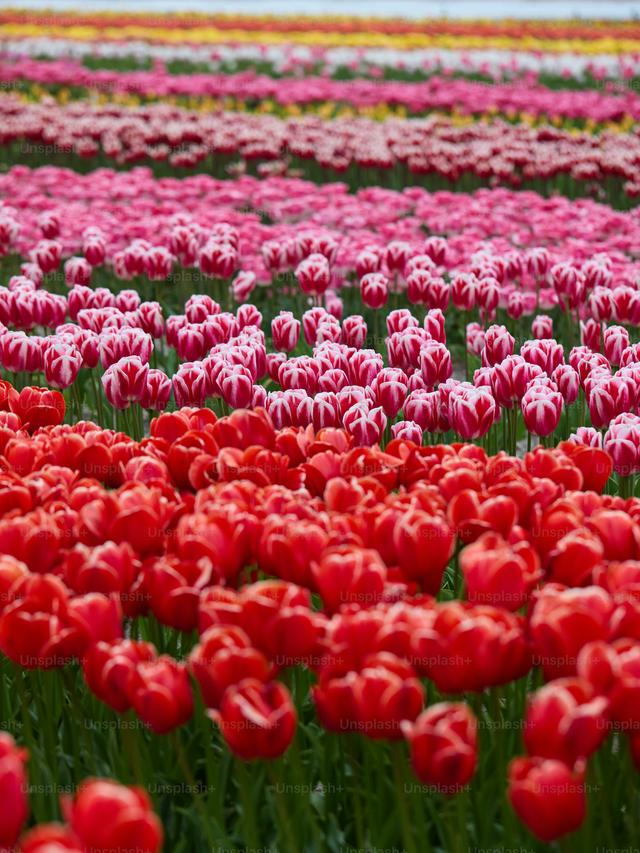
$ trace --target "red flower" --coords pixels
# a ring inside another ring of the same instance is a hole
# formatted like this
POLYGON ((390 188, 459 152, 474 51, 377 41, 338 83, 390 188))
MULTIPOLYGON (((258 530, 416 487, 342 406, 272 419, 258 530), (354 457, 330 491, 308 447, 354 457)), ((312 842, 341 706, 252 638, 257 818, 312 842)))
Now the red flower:
POLYGON ((10 399, 10 409, 20 417, 25 428, 32 432, 40 427, 61 424, 65 415, 65 403, 63 395, 58 391, 40 387, 28 386, 21 391, 17 398, 10 399))
POLYGON ((237 685, 229 687, 223 697, 220 712, 212 712, 212 717, 219 725, 223 736, 232 752, 246 761, 262 758, 273 759, 284 753, 290 744, 295 734, 297 715, 289 693, 285 686, 279 682, 274 681, 264 684, 257 680, 249 678, 237 685))
POLYGON ((517 758, 511 762, 509 770, 509 799, 515 811, 528 828, 542 841, 550 842, 577 829, 583 822, 586 810, 586 802, 584 786, 584 766, 579 764, 574 771, 561 761, 539 758, 517 758))
POLYGON ((2 804, 0 811, 0 847, 5 848, 12 848, 16 841, 29 812, 27 793, 27 778, 24 765, 28 754, 23 750, 17 748, 12 738, 4 733, 0 733, 0 800, 2 804))
POLYGON ((403 721, 416 719, 424 704, 424 691, 411 666, 394 655, 384 652, 364 660, 361 672, 349 672, 341 677, 333 678, 331 668, 322 676, 319 687, 315 688, 313 695, 321 722, 329 730, 338 732, 355 731, 373 740, 401 738, 400 726, 403 721))
POLYGON ((262 682, 267 682, 270 672, 270 666, 263 654, 251 646, 249 638, 241 628, 229 626, 216 626, 207 630, 202 637, 200 642, 192 651, 189 658, 189 666, 193 675, 199 683, 205 705, 210 708, 218 708, 227 688, 249 678, 262 682))
POLYGON ((58 824, 42 824, 33 829, 21 838, 20 845, 20 853, 83 853, 84 849, 71 830, 58 824))
POLYGON ((437 605, 425 620, 424 626, 416 626, 411 637, 411 658, 418 671, 434 681, 440 692, 451 693, 482 690, 487 687, 507 683, 524 675, 530 667, 531 661, 522 618, 505 610, 487 606, 479 606, 454 601, 437 605))
POLYGON ((475 542, 464 549, 460 554, 459 563, 464 576, 468 601, 481 604, 489 604, 513 611, 517 610, 527 601, 532 588, 542 575, 539 559, 535 550, 527 542, 520 542, 512 547, 495 533, 485 533, 475 542))
POLYGON ((579 678, 554 680, 539 690, 530 698, 525 720, 524 741, 528 752, 538 757, 560 759, 571 767, 578 758, 588 758, 600 745, 608 734, 608 701, 605 697, 596 695, 588 682, 579 678))
POLYGON ((139 717, 157 734, 165 734, 187 722, 193 713, 193 697, 186 667, 167 655, 162 655, 155 660, 147 661, 138 664, 131 688, 132 704, 139 717))
POLYGON ((152 661, 157 656, 154 647, 147 643, 128 640, 120 640, 114 643, 98 642, 89 647, 83 658, 83 672, 88 686, 97 697, 118 712, 123 713, 132 706, 132 689, 134 685, 137 665, 144 661, 152 661))
POLYGON ((421 510, 414 509, 406 512, 398 521, 393 530, 393 542, 399 566, 406 578, 419 582, 425 592, 435 595, 439 592, 444 571, 453 552, 455 536, 449 525, 442 517, 429 514, 421 510))
POLYGON ((443 702, 432 706, 423 712, 414 723, 404 723, 402 727, 403 732, 410 745, 411 759, 415 774, 423 783, 436 786, 444 793, 453 794, 469 783, 475 771, 477 760, 477 721, 471 709, 465 703, 447 703, 443 702))
POLYGON ((151 610, 159 622, 181 631, 191 631, 196 629, 200 594, 202 589, 221 578, 219 574, 215 574, 210 560, 205 557, 195 560, 187 560, 172 556, 167 556, 154 561, 145 569, 144 589, 149 598, 151 610))
POLYGON ((135 850, 141 853, 156 853, 162 845, 163 833, 159 819, 153 812, 149 798, 145 792, 137 788, 124 786, 109 780, 97 779, 86 781, 81 787, 73 801, 68 800, 64 804, 65 817, 84 849, 115 853, 121 850, 135 850))
POLYGON ((330 612, 336 612, 344 605, 350 603, 366 608, 374 605, 382 600, 386 578, 386 567, 375 550, 346 545, 327 549, 319 563, 313 566, 312 573, 326 609, 330 612))
POLYGON ((609 622, 615 605, 609 595, 599 587, 589 587, 577 589, 566 589, 554 584, 549 584, 535 595, 535 601, 529 620, 529 628, 534 648, 534 662, 542 667, 546 680, 575 675, 578 652, 589 642, 608 639, 610 632, 609 622))

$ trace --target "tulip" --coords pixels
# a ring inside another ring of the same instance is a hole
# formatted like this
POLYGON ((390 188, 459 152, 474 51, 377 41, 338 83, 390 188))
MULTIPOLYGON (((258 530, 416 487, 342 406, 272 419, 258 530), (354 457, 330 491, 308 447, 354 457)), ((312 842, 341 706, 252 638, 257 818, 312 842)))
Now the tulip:
POLYGON ((375 550, 346 545, 327 549, 318 563, 312 566, 312 574, 325 607, 330 612, 336 612, 344 605, 353 603, 366 608, 374 605, 382 599, 386 577, 386 568, 375 550))
POLYGON ((404 420, 392 425, 391 432, 394 438, 412 442, 418 445, 422 445, 423 433, 423 429, 418 423, 408 420, 404 420))
POLYGON ((343 320, 343 334, 345 343, 349 346, 359 349, 363 346, 366 340, 368 329, 363 317, 359 315, 350 315, 343 320))
POLYGON ((389 283, 387 278, 381 273, 375 271, 364 276, 360 282, 360 291, 362 300, 365 305, 373 309, 380 309, 387 303, 389 292, 389 283))
POLYGON ((374 247, 370 247, 363 250, 357 255, 355 263, 356 274, 359 280, 369 273, 374 273, 379 271, 381 264, 381 257, 378 249, 374 247))
POLYGON ((83 243, 83 251, 87 261, 93 268, 103 264, 106 256, 106 248, 104 240, 97 235, 87 237, 83 243))
POLYGON ((609 702, 605 697, 595 695, 590 684, 578 678, 566 678, 556 680, 537 691, 530 699, 525 718, 524 743, 530 755, 563 761, 569 766, 573 766, 578 759, 586 759, 597 750, 608 734, 608 712, 609 702))
POLYGON ((387 418, 382 407, 372 408, 364 403, 356 403, 343 414, 343 424, 345 429, 354 439, 358 446, 370 446, 380 441, 387 423, 387 418))
POLYGON ((200 251, 198 259, 198 264, 202 274, 208 277, 223 279, 229 279, 235 270, 238 262, 238 255, 237 248, 228 243, 212 238, 204 245, 200 251))
POLYGON ((452 279, 451 286, 451 296, 453 304, 460 310, 467 311, 471 311, 475 305, 478 282, 474 275, 465 273, 456 276, 452 279))
POLYGON ((521 401, 521 409, 525 425, 528 431, 544 438, 554 432, 559 423, 563 405, 563 399, 560 392, 537 383, 535 379, 529 383, 521 401))
POLYGON ((604 590, 594 586, 572 589, 566 589, 549 584, 534 595, 534 603, 529 620, 529 625, 536 663, 542 667, 547 680, 575 675, 577 656, 583 646, 590 642, 608 639, 610 631, 609 624, 614 605, 610 597, 604 590))
POLYGON ((531 326, 531 332, 534 338, 538 340, 545 339, 549 339, 553 337, 553 318, 547 315, 537 315, 533 320, 531 326))
POLYGON ((373 740, 386 739, 398 739, 402 737, 401 725, 406 722, 415 720, 424 705, 424 690, 420 682, 403 662, 398 661, 398 668, 407 671, 398 673, 384 664, 396 665, 392 655, 386 656, 381 655, 379 661, 371 660, 357 676, 352 685, 355 723, 353 728, 373 740))
POLYGON ((449 408, 449 415, 451 426, 465 441, 485 435, 494 423, 499 411, 490 390, 482 387, 478 388, 471 386, 462 388, 451 394, 449 408))
POLYGON ((604 438, 604 450, 612 457, 614 469, 619 475, 626 477, 640 471, 640 417, 632 414, 623 414, 614 418, 610 423, 604 438))
POLYGON ((30 386, 23 389, 15 400, 11 401, 11 408, 20 418, 25 427, 32 431, 40 427, 62 423, 65 413, 65 403, 62 394, 58 391, 53 391, 43 388, 30 386))
POLYGON ((466 704, 441 702, 428 708, 412 723, 402 723, 402 731, 409 744, 412 764, 415 774, 424 784, 437 787, 444 794, 456 794, 469 783, 475 772, 477 761, 477 723, 474 714, 466 704))
POLYGON ((404 372, 396 368, 386 368, 377 373, 371 384, 371 389, 377 404, 382 407, 386 416, 393 419, 403 406, 407 391, 407 380, 404 372))
POLYGON ((0 845, 4 848, 11 849, 16 842, 23 826, 28 816, 29 810, 27 793, 28 785, 25 765, 27 754, 24 750, 18 749, 10 736, 4 733, 0 733, 0 789, 3 805, 0 817, 0 845))
POLYGON ((393 541, 398 564, 407 578, 417 581, 421 584, 424 591, 434 595, 440 590, 444 571, 453 552, 454 542, 454 533, 446 521, 440 517, 431 515, 418 509, 408 511, 400 517, 393 531, 393 541))
POLYGON ((330 282, 330 270, 329 263, 325 256, 319 253, 315 253, 310 255, 297 266, 295 274, 301 289, 303 293, 316 296, 323 294, 329 286, 330 282))
POLYGON ((141 394, 139 402, 143 408, 158 411, 165 410, 171 394, 172 386, 171 380, 162 370, 150 368, 147 373, 145 384, 141 394))
POLYGON ((40 824, 20 838, 20 853, 83 853, 83 849, 71 830, 58 824, 40 824))
POLYGON ((511 611, 517 610, 525 604, 533 587, 542 575, 539 558, 536 551, 524 541, 511 547, 497 533, 487 532, 461 552, 459 563, 464 576, 468 601, 495 605, 511 611))
POLYGON ((454 601, 437 606, 434 619, 422 627, 418 626, 411 637, 411 660, 423 675, 433 680, 439 690, 445 693, 457 693, 482 690, 490 686, 507 683, 522 676, 530 667, 530 652, 524 634, 522 618, 503 609, 454 601))
POLYGON ((301 325, 300 321, 295 318, 292 312, 280 311, 278 315, 272 320, 271 327, 274 349, 285 352, 291 352, 295 350, 299 341, 301 325))
POLYGON ((263 683, 253 678, 247 678, 235 686, 231 686, 225 691, 219 712, 213 712, 213 718, 219 726, 222 734, 232 752, 244 761, 249 761, 266 758, 273 759, 281 755, 286 751, 294 737, 297 721, 297 715, 289 693, 284 685, 276 681, 263 683))
POLYGON ((165 734, 182 725, 191 718, 193 711, 193 699, 186 668, 167 655, 163 655, 152 661, 144 661, 138 664, 131 686, 132 704, 139 717, 157 734, 165 734))
POLYGON ((162 828, 159 820, 152 810, 150 799, 145 792, 138 788, 124 786, 110 780, 96 779, 87 781, 80 787, 74 799, 65 801, 64 806, 65 816, 73 832, 85 849, 106 851, 127 850, 136 850, 142 853, 155 853, 160 850, 163 838, 162 828))
POLYGON ((574 771, 561 761, 542 758, 517 758, 512 761, 509 768, 509 799, 515 811, 528 828, 541 840, 548 843, 578 829, 584 820, 586 809, 586 802, 584 785, 585 771, 581 764, 574 771))
POLYGON ((189 666, 200 687, 205 705, 209 708, 219 708, 227 688, 248 678, 264 683, 268 681, 270 670, 268 662, 262 653, 252 647, 249 638, 241 628, 229 626, 213 626, 202 635, 200 643, 192 650, 189 659, 189 666))
POLYGON ((421 347, 420 354, 420 370, 423 378, 427 386, 432 388, 437 384, 444 382, 451 377, 453 370, 450 353, 445 345, 436 341, 431 341, 426 343, 421 347))
POLYGON ((75 285, 87 285, 90 283, 92 274, 92 267, 85 258, 79 257, 72 257, 67 260, 64 265, 65 281, 68 287, 75 285))
POLYGON ((207 375, 204 369, 204 362, 184 362, 172 378, 172 387, 175 400, 179 407, 191 405, 203 407, 208 391, 207 375))
POLYGON ((62 252, 62 244, 55 240, 44 239, 40 241, 31 252, 31 261, 39 266, 43 273, 46 275, 58 269, 61 260, 62 252))
POLYGON ((114 643, 98 642, 88 648, 82 663, 85 680, 91 691, 102 701, 119 713, 123 713, 131 707, 133 699, 132 692, 136 679, 136 668, 139 663, 154 660, 156 656, 155 649, 149 643, 119 640, 114 643))
POLYGON ((118 409, 127 408, 131 402, 139 402, 144 395, 149 369, 148 364, 143 363, 139 356, 127 356, 120 359, 106 370, 102 377, 102 384, 109 403, 118 409))
POLYGON ((74 383, 83 364, 82 354, 74 345, 54 344, 49 346, 44 355, 44 372, 47 383, 54 388, 63 389, 69 387, 74 383))

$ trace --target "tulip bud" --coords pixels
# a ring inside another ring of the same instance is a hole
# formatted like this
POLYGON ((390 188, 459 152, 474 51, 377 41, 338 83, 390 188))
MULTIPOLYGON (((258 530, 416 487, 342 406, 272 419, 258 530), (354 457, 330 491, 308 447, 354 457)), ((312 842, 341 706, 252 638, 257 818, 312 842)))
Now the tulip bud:
POLYGON ((509 767, 509 799, 515 811, 528 828, 541 840, 548 843, 579 828, 585 818, 586 806, 585 789, 584 785, 585 771, 581 764, 574 771, 561 761, 541 758, 517 758, 512 761, 509 767))
POLYGON ((376 272, 366 274, 360 281, 360 291, 362 300, 365 305, 373 309, 379 309, 387 303, 389 292, 389 283, 387 278, 382 273, 376 272))
POLYGON ((236 685, 230 686, 225 692, 219 712, 214 717, 226 742, 233 753, 245 761, 261 759, 273 759, 281 755, 286 751, 294 737, 297 721, 296 711, 288 691, 284 685, 277 681, 264 684, 253 678, 248 678, 236 685))
POLYGON ((131 402, 139 402, 143 395, 146 384, 149 367, 138 356, 128 356, 120 359, 106 370, 102 377, 102 384, 109 403, 118 409, 127 408, 131 402))
POLYGON ((324 255, 317 253, 313 253, 306 258, 296 267, 295 274, 302 291, 306 294, 318 296, 324 293, 329 286, 331 277, 329 262, 324 255))
POLYGON ((435 786, 445 794, 455 794, 471 781, 477 765, 477 721, 469 706, 463 703, 449 703, 443 702, 430 706, 412 723, 408 722, 402 723, 402 731, 409 744, 412 766, 416 775, 423 784, 435 786))
POLYGON ((184 724, 191 718, 193 711, 193 698, 186 667, 167 655, 163 655, 152 661, 144 661, 137 666, 130 690, 133 701, 133 706, 138 716, 157 734, 165 734, 184 724))
POLYGON ((301 326, 300 321, 296 319, 292 312, 286 311, 282 311, 272 320, 271 327, 274 349, 285 352, 291 352, 296 349, 299 339, 301 326))
POLYGON ((125 786, 110 780, 96 779, 85 782, 78 791, 73 801, 67 800, 64 805, 65 816, 75 836, 86 850, 105 850, 134 849, 143 853, 157 853, 161 848, 163 835, 161 823, 152 810, 150 799, 142 789, 125 786), (103 819, 108 815, 108 820, 103 819))
POLYGON ((27 794, 28 784, 25 766, 27 755, 25 751, 17 748, 12 738, 4 733, 0 733, 0 788, 2 792, 3 804, 0 816, 0 845, 5 849, 12 849, 18 838, 29 811, 27 794))
POLYGON ((530 382, 521 402, 521 409, 527 430, 533 434, 544 437, 550 435, 557 428, 563 408, 563 399, 560 393, 537 383, 535 379, 530 382))

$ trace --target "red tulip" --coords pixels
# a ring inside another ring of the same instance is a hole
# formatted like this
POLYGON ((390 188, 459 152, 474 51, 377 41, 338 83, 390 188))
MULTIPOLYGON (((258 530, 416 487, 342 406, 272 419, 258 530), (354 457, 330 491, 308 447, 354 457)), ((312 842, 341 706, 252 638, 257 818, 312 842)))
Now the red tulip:
POLYGON ((402 723, 402 731, 410 746, 411 760, 414 771, 420 780, 425 784, 435 786, 445 794, 454 794, 469 783, 475 771, 477 760, 477 723, 474 714, 466 704, 444 702, 432 706, 424 711, 413 723, 402 723))
POLYGON ((579 678, 566 678, 552 681, 531 696, 525 718, 524 741, 529 754, 540 757, 558 759, 571 766, 579 759, 588 757, 597 750, 609 733, 608 712, 609 701, 604 697, 595 695, 589 682, 579 678))
POLYGON ((194 647, 189 657, 189 668, 199 684, 205 705, 209 708, 218 708, 228 687, 237 684, 246 678, 265 683, 268 679, 270 672, 269 663, 262 653, 251 646, 249 638, 241 628, 232 626, 215 626, 208 629, 202 636, 200 643, 194 647))
POLYGON ((531 665, 531 657, 524 631, 523 619, 505 610, 488 606, 480 606, 455 601, 437 605, 425 623, 416 627, 411 636, 411 661, 422 674, 434 681, 438 689, 444 693, 457 693, 482 690, 487 687, 507 683, 520 677, 528 671, 531 665))
POLYGON ((64 803, 65 816, 73 832, 85 849, 115 853, 122 850, 135 850, 141 853, 155 853, 160 850, 163 838, 162 825, 152 810, 151 803, 146 793, 138 788, 128 787, 109 780, 97 779, 85 781, 74 798, 64 803))
POLYGON ((453 552, 454 542, 454 534, 448 523, 442 518, 417 509, 409 511, 400 517, 393 531, 393 544, 399 565, 403 573, 408 579, 418 581, 425 592, 435 595, 440 589, 444 571, 453 552))
POLYGON ((424 701, 424 691, 412 668, 404 661, 389 653, 374 654, 363 659, 361 671, 344 671, 349 668, 342 662, 343 655, 336 656, 337 666, 328 665, 320 674, 320 684, 314 688, 313 694, 319 718, 325 728, 338 733, 350 731, 358 732, 372 739, 397 739, 401 737, 400 727, 403 721, 413 721, 421 711, 424 701))
POLYGON ((373 606, 382 599, 386 577, 386 569, 377 552, 372 550, 347 545, 328 549, 324 553, 320 562, 312 567, 312 573, 326 609, 330 612, 336 612, 345 604, 355 604, 365 608, 373 606))
POLYGON ((24 835, 20 840, 19 853, 83 853, 84 849, 79 841, 71 830, 59 824, 41 824, 24 835))
POLYGON ((0 812, 0 847, 5 848, 13 848, 29 812, 27 792, 28 786, 27 775, 25 771, 26 751, 17 748, 13 740, 8 734, 0 733, 0 796, 2 803, 2 808, 0 812))
POLYGON ((472 544, 468 545, 460 554, 459 564, 464 576, 468 601, 480 604, 489 604, 513 611, 517 610, 525 604, 533 587, 542 575, 539 558, 535 550, 524 541, 511 547, 497 534, 488 532, 484 534, 472 544))
POLYGON ((132 704, 139 717, 157 734, 165 734, 187 722, 193 714, 193 698, 186 667, 167 655, 163 655, 152 661, 144 661, 138 664, 131 688, 132 704))
POLYGON ((586 810, 586 802, 584 785, 585 771, 581 764, 574 771, 561 761, 541 758, 517 758, 511 762, 509 770, 509 799, 515 811, 528 828, 541 840, 548 843, 576 830, 583 822, 586 810))
POLYGON ((82 661, 84 676, 88 686, 97 697, 119 713, 127 711, 132 706, 132 691, 136 682, 136 668, 139 663, 153 661, 156 656, 155 649, 149 643, 119 640, 113 643, 97 642, 88 648, 82 661))
POLYGON ((45 388, 31 386, 23 389, 16 398, 10 402, 11 408, 21 419, 24 426, 31 431, 44 426, 61 424, 64 418, 65 412, 65 404, 63 395, 58 391, 52 391, 45 388))
POLYGON ((609 622, 614 606, 610 596, 602 589, 594 586, 578 589, 565 589, 554 584, 549 584, 534 595, 534 603, 529 619, 529 626, 534 648, 534 661, 541 666, 547 680, 575 675, 578 652, 589 642, 608 639, 610 634, 609 622))
POLYGON ((272 759, 278 757, 286 751, 294 737, 297 723, 297 715, 289 693, 285 686, 279 682, 274 681, 264 684, 252 678, 247 678, 238 685, 229 687, 224 694, 219 712, 212 712, 212 717, 217 723, 226 742, 233 753, 245 761, 249 761, 263 758, 272 759))

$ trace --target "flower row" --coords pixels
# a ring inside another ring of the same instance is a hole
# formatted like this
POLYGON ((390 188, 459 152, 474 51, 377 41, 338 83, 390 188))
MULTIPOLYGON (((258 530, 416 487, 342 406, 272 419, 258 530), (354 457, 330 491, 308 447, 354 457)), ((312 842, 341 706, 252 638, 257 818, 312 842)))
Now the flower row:
POLYGON ((207 115, 161 104, 132 109, 111 105, 99 107, 80 102, 63 105, 52 103, 25 103, 13 95, 0 96, 1 140, 16 161, 68 163, 70 157, 122 165, 144 162, 167 163, 170 169, 203 167, 205 163, 224 177, 230 162, 236 159, 235 170, 259 165, 267 175, 270 169, 279 174, 294 166, 323 181, 352 170, 354 187, 371 180, 390 183, 445 182, 450 186, 470 180, 472 184, 541 185, 552 191, 564 186, 574 193, 595 192, 623 204, 638 192, 637 163, 640 156, 640 138, 634 133, 575 134, 545 126, 535 128, 501 122, 460 125, 444 117, 378 122, 366 119, 337 119, 325 121, 313 116, 286 120, 257 114, 225 113, 207 115))
POLYGON ((468 115, 525 113, 534 116, 561 117, 571 120, 587 120, 598 124, 625 119, 640 119, 640 97, 630 88, 619 94, 608 94, 598 90, 562 91, 549 89, 528 79, 516 82, 491 84, 435 76, 424 82, 376 81, 359 79, 346 81, 310 76, 281 79, 246 72, 234 75, 191 74, 170 74, 162 69, 126 72, 89 69, 71 60, 47 61, 25 60, 0 63, 0 72, 5 88, 27 81, 47 87, 73 87, 101 93, 138 95, 146 99, 178 96, 186 98, 235 98, 262 106, 268 99, 282 106, 334 102, 364 109, 381 105, 404 107, 411 114, 422 114, 430 111, 457 112, 468 115))
POLYGON ((639 66, 633 54, 589 56, 576 53, 541 53, 537 51, 476 48, 471 50, 433 49, 400 50, 386 47, 372 48, 331 47, 321 48, 295 44, 222 44, 215 47, 207 46, 151 43, 139 40, 101 42, 81 41, 62 37, 50 38, 43 34, 39 37, 3 38, 0 42, 3 54, 13 58, 25 57, 76 58, 90 62, 115 63, 127 67, 159 62, 183 68, 203 68, 214 73, 242 70, 248 63, 278 76, 283 74, 299 76, 312 72, 325 75, 342 74, 376 78, 385 75, 407 76, 457 73, 486 75, 497 80, 509 79, 527 73, 549 77, 557 84, 570 84, 572 80, 593 80, 595 85, 611 85, 614 91, 623 91, 638 74, 639 66))
POLYGON ((482 32, 465 30, 465 24, 444 24, 444 32, 436 22, 430 20, 427 25, 401 23, 397 31, 385 31, 386 19, 381 19, 384 28, 362 28, 361 23, 372 19, 359 19, 355 29, 341 28, 332 17, 328 26, 314 26, 321 19, 299 18, 297 25, 264 27, 255 19, 238 17, 230 26, 223 26, 222 19, 193 17, 185 27, 169 16, 156 19, 155 24, 140 18, 119 21, 117 16, 107 16, 78 24, 74 18, 59 17, 53 22, 49 13, 43 21, 36 17, 20 18, 11 13, 0 22, 0 37, 11 38, 50 36, 53 29, 59 35, 78 40, 104 41, 143 40, 148 42, 189 44, 260 43, 268 44, 293 43, 317 46, 388 47, 404 50, 429 47, 463 49, 484 48, 557 52, 573 52, 591 55, 636 53, 640 42, 637 26, 608 24, 594 30, 575 28, 563 31, 543 24, 540 32, 522 30, 521 23, 502 31, 493 24, 488 23, 488 31, 482 32))

